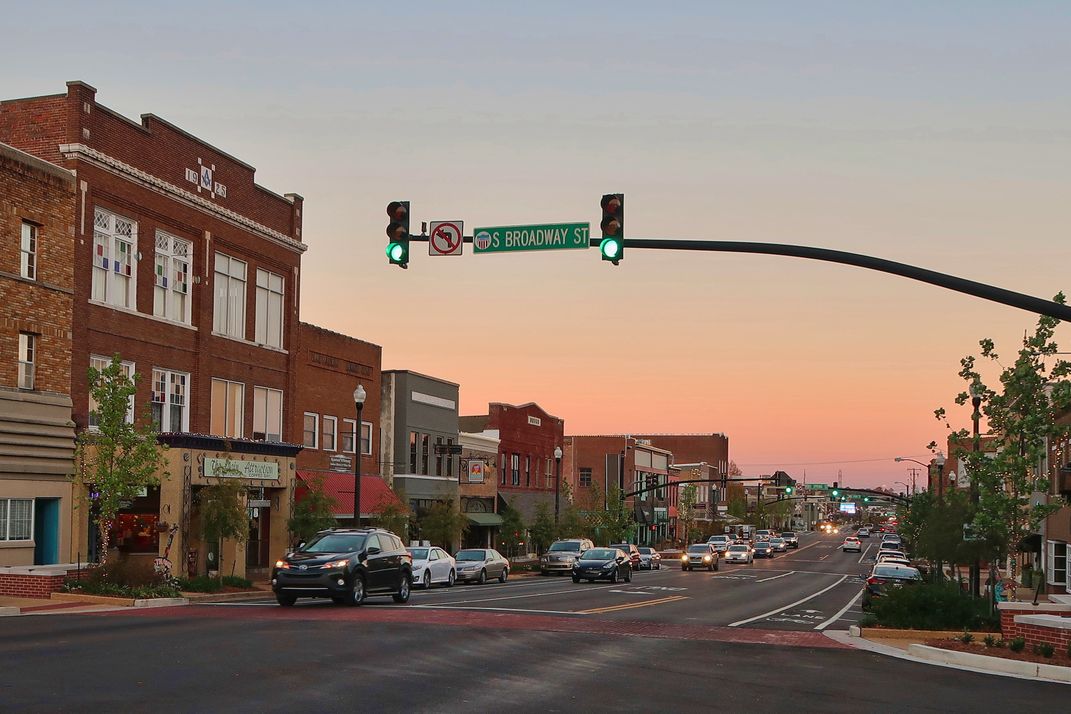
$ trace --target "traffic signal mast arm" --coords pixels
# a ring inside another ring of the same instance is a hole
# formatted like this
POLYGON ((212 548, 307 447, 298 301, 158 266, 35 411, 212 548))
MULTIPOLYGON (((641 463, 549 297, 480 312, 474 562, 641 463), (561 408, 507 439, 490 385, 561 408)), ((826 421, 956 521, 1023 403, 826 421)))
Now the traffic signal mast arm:
POLYGON ((729 478, 723 479, 719 478, 711 479, 693 479, 674 481, 670 483, 664 483, 660 485, 650 486, 646 486, 634 491, 622 494, 622 498, 626 498, 630 497, 669 486, 675 486, 692 483, 719 484, 725 482, 745 482, 770 481, 773 479, 759 479, 753 478, 729 478))

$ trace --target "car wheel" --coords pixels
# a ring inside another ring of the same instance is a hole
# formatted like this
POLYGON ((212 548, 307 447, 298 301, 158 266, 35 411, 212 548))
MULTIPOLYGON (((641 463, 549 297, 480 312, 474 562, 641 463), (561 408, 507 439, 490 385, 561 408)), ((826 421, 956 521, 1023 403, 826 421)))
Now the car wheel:
POLYGON ((580 578, 577 576, 572 576, 572 580, 573 582, 578 584, 580 582, 580 578))
POLYGON ((630 583, 632 580, 632 572, 631 567, 626 573, 625 577, 624 579, 626 583, 630 583))
POLYGON ((277 594, 276 597, 277 603, 281 606, 288 607, 294 605, 296 601, 296 597, 277 594))
POLYGON ((509 575, 509 569, 504 567, 499 577, 499 583, 506 583, 509 575))
POLYGON ((365 596, 365 584, 364 577, 359 574, 355 576, 353 588, 346 597, 346 604, 353 606, 359 606, 364 602, 365 596))
POLYGON ((394 601, 395 602, 401 604, 407 603, 409 601, 411 593, 411 574, 403 571, 401 581, 398 592, 392 596, 394 601))
POLYGON ((478 579, 478 584, 482 585, 486 583, 487 577, 486 569, 481 569, 478 579))
POLYGON ((450 570, 448 578, 447 583, 446 582, 447 587, 453 587, 456 581, 456 575, 454 570, 450 570))
POLYGON ((425 571, 422 580, 422 585, 424 589, 431 589, 431 576, 429 571, 425 571))
POLYGON ((661 570, 661 563, 658 563, 657 565, 657 569, 660 570, 661 570))
POLYGON ((681 570, 682 572, 688 570, 687 566, 682 565, 681 568, 681 570))

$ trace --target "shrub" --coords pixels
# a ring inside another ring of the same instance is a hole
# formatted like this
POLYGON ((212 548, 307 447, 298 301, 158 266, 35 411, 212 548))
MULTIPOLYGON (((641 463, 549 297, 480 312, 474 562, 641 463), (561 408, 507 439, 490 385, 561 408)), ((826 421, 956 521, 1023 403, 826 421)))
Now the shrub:
POLYGON ((997 622, 989 612, 987 602, 983 599, 976 600, 963 593, 956 583, 918 583, 913 585, 888 590, 873 601, 872 609, 879 623, 888 627, 932 630, 969 628, 976 630, 995 629, 997 622))
POLYGON ((248 589, 252 587, 252 581, 242 577, 230 575, 222 577, 222 584, 225 586, 248 589))
POLYGON ((873 613, 865 613, 860 622, 860 627, 872 627, 878 624, 877 616, 873 613))
POLYGON ((1042 656, 1046 658, 1051 658, 1056 650, 1053 645, 1049 643, 1041 643, 1034 646, 1034 653, 1042 656))
POLYGON ((1008 647, 1011 651, 1016 652, 1021 652, 1025 647, 1025 639, 1022 637, 1015 637, 1008 643, 1008 647))
POLYGON ((986 635, 983 640, 984 644, 986 648, 992 648, 997 646, 997 638, 992 635, 986 635))
POLYGON ((64 585, 64 591, 85 594, 143 599, 169 597, 179 597, 180 593, 174 580, 166 580, 143 564, 125 559, 115 559, 102 566, 95 568, 80 580, 67 580, 64 585))
POLYGON ((956 637, 956 639, 964 644, 970 644, 974 639, 974 635, 966 630, 964 630, 963 634, 956 637))
POLYGON ((204 593, 213 593, 218 592, 223 589, 223 584, 219 579, 206 576, 199 576, 192 578, 180 578, 178 581, 179 587, 182 591, 204 593))

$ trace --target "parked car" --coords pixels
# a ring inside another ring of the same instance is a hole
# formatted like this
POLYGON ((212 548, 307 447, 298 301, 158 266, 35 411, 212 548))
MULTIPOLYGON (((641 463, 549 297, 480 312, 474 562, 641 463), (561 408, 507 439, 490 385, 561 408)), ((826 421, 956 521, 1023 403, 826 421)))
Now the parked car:
POLYGON ((771 537, 769 541, 775 552, 787 552, 787 543, 783 538, 779 537, 771 537))
POLYGON ((731 538, 727 535, 713 535, 708 538, 708 542, 714 545, 719 553, 725 553, 731 543, 731 538))
POLYGON ((883 548, 878 550, 875 556, 875 560, 877 560, 884 556, 890 556, 894 557, 907 558, 906 553, 897 549, 883 548))
POLYGON ((881 541, 880 547, 883 549, 889 548, 894 549, 902 549, 903 544, 901 539, 899 537, 895 537, 891 538, 887 537, 881 541))
POLYGON ((293 606, 298 597, 328 597, 338 604, 361 605, 368 595, 392 595, 396 603, 406 603, 409 599, 413 577, 412 558, 399 538, 391 532, 376 528, 339 528, 322 531, 276 562, 271 573, 271 584, 279 606, 293 606))
POLYGON ((734 543, 729 546, 724 555, 725 559, 727 563, 739 563, 752 564, 754 560, 754 556, 752 548, 748 545, 743 543, 738 544, 734 543))
POLYGON ((880 554, 876 557, 876 563, 892 563, 906 565, 911 565, 911 561, 906 556, 896 553, 886 553, 880 554))
POLYGON ((784 539, 788 548, 799 549, 799 544, 798 535, 792 531, 781 532, 780 537, 784 539))
POLYGON ((853 551, 856 552, 861 552, 862 550, 861 542, 857 536, 849 536, 844 539, 841 548, 843 552, 853 551))
POLYGON ((427 589, 434 584, 444 584, 448 587, 452 587, 456 580, 456 568, 454 558, 441 548, 435 547, 411 547, 406 549, 412 557, 413 583, 427 589))
POLYGON ((627 582, 631 582, 633 570, 629 556, 621 549, 610 547, 605 548, 597 547, 588 550, 577 559, 572 569, 572 579, 574 583, 578 583, 583 579, 593 582, 598 579, 606 579, 615 584, 619 579, 627 582))
POLYGON ((617 548, 625 552, 630 559, 631 565, 634 571, 640 569, 641 558, 638 546, 634 544, 624 543, 620 543, 616 544, 611 544, 606 547, 613 548, 617 548))
POLYGON ((661 556, 658 551, 651 547, 639 547, 640 557, 641 557, 640 568, 650 570, 657 569, 661 570, 661 556))
POLYGON ((506 583, 509 573, 509 563, 496 549, 462 549, 455 554, 457 580, 464 582, 475 582, 482 585, 489 579, 497 577, 500 582, 506 583))
POLYGON ((875 599, 882 597, 890 589, 915 584, 922 581, 922 576, 919 570, 913 567, 899 564, 880 563, 875 565, 867 578, 862 600, 863 609, 869 609, 875 599))
POLYGON ((576 560, 581 554, 594 547, 592 541, 588 539, 564 539, 555 541, 540 559, 540 573, 544 575, 552 573, 570 573, 576 560))
POLYGON ((857 533, 857 537, 862 538, 868 538, 871 536, 871 532, 869 528, 865 527, 859 529, 857 533))
POLYGON ((705 568, 711 571, 715 571, 719 569, 719 553, 712 544, 705 542, 694 544, 689 546, 685 553, 681 555, 682 570, 692 571, 695 568, 705 568))
POLYGON ((753 558, 773 558, 775 554, 775 550, 769 540, 764 540, 755 542, 753 549, 753 558))

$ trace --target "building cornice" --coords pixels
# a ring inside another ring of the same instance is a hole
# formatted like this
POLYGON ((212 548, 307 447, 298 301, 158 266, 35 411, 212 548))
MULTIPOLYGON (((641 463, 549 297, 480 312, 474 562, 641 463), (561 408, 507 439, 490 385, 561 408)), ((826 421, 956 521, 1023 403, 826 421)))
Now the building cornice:
POLYGON ((301 253, 307 250, 307 245, 282 233, 250 219, 234 211, 220 206, 200 196, 83 144, 59 144, 59 150, 65 158, 83 160, 123 178, 129 179, 169 197, 180 201, 222 220, 226 221, 290 250, 301 253))

